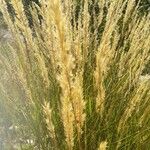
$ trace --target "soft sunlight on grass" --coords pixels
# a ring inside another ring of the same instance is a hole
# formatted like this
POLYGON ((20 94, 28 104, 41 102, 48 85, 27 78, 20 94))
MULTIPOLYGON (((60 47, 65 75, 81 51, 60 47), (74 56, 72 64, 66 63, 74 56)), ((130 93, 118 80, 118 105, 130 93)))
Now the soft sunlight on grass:
POLYGON ((150 85, 149 80, 141 83, 141 75, 145 66, 149 62, 150 39, 150 14, 138 17, 138 4, 133 0, 118 0, 114 1, 100 0, 96 2, 90 1, 62 0, 55 0, 51 1, 41 0, 39 6, 33 3, 31 11, 33 22, 33 26, 29 25, 22 2, 17 0, 11 0, 12 6, 15 12, 14 21, 8 11, 5 1, 0 0, 0 9, 4 15, 4 19, 12 33, 13 41, 7 45, 0 49, 0 64, 1 68, 0 91, 0 99, 1 107, 0 111, 3 121, 2 125, 8 135, 5 138, 9 150, 16 144, 18 149, 59 150, 114 150, 141 149, 148 150, 150 147, 150 114, 150 85))

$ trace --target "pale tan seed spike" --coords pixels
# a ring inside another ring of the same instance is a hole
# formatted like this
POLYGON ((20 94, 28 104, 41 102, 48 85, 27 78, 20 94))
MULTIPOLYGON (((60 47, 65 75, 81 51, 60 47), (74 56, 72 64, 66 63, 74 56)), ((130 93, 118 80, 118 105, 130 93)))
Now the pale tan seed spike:
POLYGON ((50 108, 50 104, 46 102, 44 102, 43 109, 44 114, 46 118, 45 120, 47 125, 47 127, 49 131, 50 134, 49 134, 51 138, 55 141, 56 139, 55 131, 52 119, 52 109, 50 108))
POLYGON ((127 7, 124 17, 123 21, 124 19, 124 25, 125 25, 127 21, 133 10, 136 4, 136 1, 134 0, 129 0, 131 1, 127 1, 127 7))
POLYGON ((59 54, 57 57, 61 70, 60 74, 57 75, 57 80, 60 85, 62 93, 61 95, 62 109, 61 111, 63 124, 64 126, 64 130, 66 138, 66 141, 69 149, 73 149, 74 143, 74 127, 76 127, 78 131, 78 140, 80 140, 80 135, 82 134, 82 130, 81 129, 83 125, 84 121, 84 116, 83 112, 84 108, 84 103, 82 93, 82 85, 80 85, 80 81, 82 84, 82 81, 77 78, 79 74, 78 73, 77 71, 77 76, 73 76, 73 71, 75 64, 75 63, 71 50, 71 42, 72 37, 69 31, 69 27, 64 24, 68 21, 66 21, 66 17, 61 7, 60 6, 60 2, 53 2, 55 3, 51 3, 51 10, 53 15, 52 17, 52 21, 54 25, 56 28, 54 32, 56 39, 54 40, 58 40, 59 46, 58 45, 59 54))
POLYGON ((119 122, 118 129, 118 133, 123 132, 125 124, 129 117, 131 117, 132 113, 140 103, 141 98, 142 99, 146 92, 148 87, 143 86, 146 84, 144 83, 142 83, 138 88, 137 90, 136 88, 136 92, 135 94, 131 99, 129 102, 128 106, 124 112, 124 115, 123 113, 122 117, 119 122))
POLYGON ((83 21, 83 28, 79 30, 82 30, 83 31, 82 36, 83 34, 83 59, 86 63, 87 59, 88 52, 89 42, 90 42, 89 39, 90 41, 89 36, 90 35, 89 30, 90 16, 88 11, 89 7, 88 9, 88 3, 90 2, 86 1, 85 1, 83 9, 83 19, 82 17, 83 21))
POLYGON ((31 39, 33 39, 32 36, 32 32, 29 26, 28 20, 25 14, 25 12, 22 2, 17 0, 12 0, 11 3, 14 9, 16 14, 15 21, 16 22, 14 22, 16 26, 20 29, 22 33, 28 42, 29 44, 33 46, 34 41, 31 39))
POLYGON ((100 143, 98 150, 106 150, 107 148, 107 141, 104 141, 100 143))

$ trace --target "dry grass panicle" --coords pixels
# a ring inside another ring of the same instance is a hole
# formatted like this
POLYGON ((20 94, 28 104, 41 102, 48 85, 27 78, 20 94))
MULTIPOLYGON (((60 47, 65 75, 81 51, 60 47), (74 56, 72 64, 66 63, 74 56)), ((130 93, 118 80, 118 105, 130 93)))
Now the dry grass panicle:
POLYGON ((149 60, 150 42, 150 23, 149 14, 139 18, 137 14, 138 6, 134 0, 126 1, 121 0, 111 1, 104 0, 94 1, 90 0, 86 1, 68 0, 63 1, 59 0, 47 1, 49 0, 41 0, 39 6, 33 3, 31 11, 33 19, 33 24, 32 29, 29 25, 22 2, 17 0, 10 0, 16 15, 13 22, 6 6, 5 0, 0 0, 0 9, 4 16, 5 21, 13 34, 15 42, 7 48, 7 51, 1 48, 0 53, 0 57, 5 61, 0 61, 0 65, 5 66, 4 70, 10 78, 6 85, 6 79, 0 79, 0 95, 4 101, 0 101, 6 109, 6 113, 11 120, 11 123, 19 125, 16 139, 19 139, 20 134, 24 137, 25 142, 27 136, 34 140, 34 144, 19 143, 24 148, 34 149, 36 147, 43 150, 52 149, 83 150, 100 149, 98 150, 108 149, 112 150, 117 149, 136 149, 147 148, 150 144, 148 140, 150 136, 149 119, 150 93, 149 82, 140 82, 140 76, 145 66, 149 60), (8 107, 12 113, 8 113, 8 107), (13 90, 12 86, 12 82, 15 87, 13 90), (38 19, 41 15, 41 20, 38 19))

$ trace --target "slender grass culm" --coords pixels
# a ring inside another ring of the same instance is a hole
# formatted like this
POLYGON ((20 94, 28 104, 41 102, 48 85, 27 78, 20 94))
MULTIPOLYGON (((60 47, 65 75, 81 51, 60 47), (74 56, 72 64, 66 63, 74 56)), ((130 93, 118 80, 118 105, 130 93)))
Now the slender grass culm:
POLYGON ((5 46, 0 48, 0 72, 1 76, 0 81, 0 103, 3 109, 0 108, 0 114, 3 120, 3 133, 6 133, 5 141, 3 145, 4 149, 13 149, 62 150, 150 150, 150 85, 149 80, 144 81, 139 79, 149 59, 150 47, 150 14, 139 16, 138 12, 140 1, 130 0, 80 0, 41 0, 39 5, 33 3, 30 9, 32 16, 32 25, 31 27, 23 5, 22 0, 11 0, 10 2, 15 15, 12 17, 8 9, 5 0, 0 0, 0 10, 3 14, 4 19, 12 33, 13 41, 5 46))

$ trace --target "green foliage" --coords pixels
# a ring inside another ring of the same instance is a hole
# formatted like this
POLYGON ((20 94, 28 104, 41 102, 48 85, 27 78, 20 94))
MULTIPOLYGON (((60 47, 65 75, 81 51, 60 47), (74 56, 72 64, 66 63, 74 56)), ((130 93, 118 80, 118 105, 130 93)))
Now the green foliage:
POLYGON ((148 0, 141 0, 140 5, 140 9, 139 9, 142 14, 147 13, 149 13, 150 9, 150 1, 148 0))

